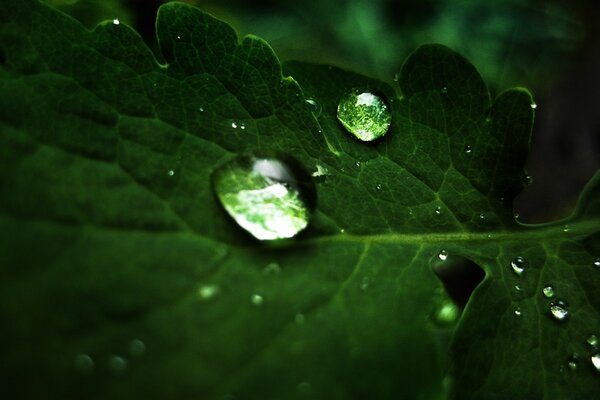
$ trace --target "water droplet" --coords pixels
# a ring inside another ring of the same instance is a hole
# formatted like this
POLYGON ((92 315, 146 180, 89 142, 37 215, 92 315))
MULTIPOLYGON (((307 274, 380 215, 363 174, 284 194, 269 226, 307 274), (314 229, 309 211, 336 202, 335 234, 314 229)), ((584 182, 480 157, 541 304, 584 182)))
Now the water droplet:
POLYGON ((438 258, 442 261, 446 261, 448 254, 446 250, 442 249, 438 254, 438 258))
POLYGON ((263 269, 263 274, 266 275, 276 275, 280 273, 281 272, 281 268, 279 264, 275 262, 274 262, 267 264, 263 269))
POLYGON ((479 214, 479 219, 484 220, 486 219, 484 218, 486 218, 484 213, 480 213, 482 214, 479 214))
POLYGON ((593 334, 589 336, 588 337, 586 340, 587 343, 593 348, 597 347, 599 344, 600 343, 598 337, 594 334, 593 334))
POLYGON ((536 109, 537 108, 537 104, 534 102, 530 104, 530 106, 532 109, 536 109))
POLYGON ((568 225, 564 225, 563 229, 563 233, 564 231, 565 233, 570 231, 570 229, 568 225))
POLYGON ((109 357, 107 362, 107 366, 110 372, 116 375, 120 375, 124 373, 128 365, 128 361, 124 358, 120 356, 114 355, 113 355, 109 357))
POLYGON ((257 294, 253 294, 250 299, 251 303, 255 306, 260 306, 264 303, 264 299, 261 295, 257 294))
POLYGON ((345 229, 341 228, 340 231, 340 233, 343 233, 341 234, 345 233, 345 229))
POLYGON ((513 215, 514 219, 517 220, 520 218, 520 214, 518 212, 514 212, 513 215))
POLYGON ((167 170, 167 175, 171 177, 175 175, 175 171, 173 170, 169 170, 168 172, 167 170))
POLYGON ((444 87, 442 87, 440 91, 441 91, 442 94, 446 94, 448 93, 448 89, 445 85, 444 87))
POLYGON ((439 206, 437 206, 435 210, 435 214, 437 215, 441 215, 441 207, 439 206))
POLYGON ((311 396, 312 392, 312 386, 307 382, 302 382, 298 384, 296 388, 296 392, 297 396, 302 397, 304 397, 311 396))
POLYGON ((382 185, 381 184, 377 184, 376 187, 377 190, 381 190, 382 189, 382 185))
POLYGON ((569 358, 568 363, 569 368, 572 370, 576 370, 578 366, 579 362, 579 356, 577 353, 573 353, 569 358))
POLYGON ((600 257, 598 258, 596 258, 593 262, 593 266, 596 267, 600 268, 600 257))
POLYGON ((74 364, 76 370, 80 373, 85 375, 89 375, 93 372, 95 368, 95 364, 93 360, 89 355, 85 354, 80 354, 75 357, 74 364))
POLYGON ((115 25, 119 25, 120 23, 119 19, 118 18, 114 18, 116 19, 113 19, 112 23, 115 25))
POLYGON ((522 289, 520 285, 515 285, 514 288, 516 292, 521 292, 522 289))
POLYGON ((297 314, 296 314, 294 319, 296 323, 296 324, 300 325, 304 323, 305 319, 305 318, 304 314, 300 313, 299 313, 297 314))
POLYGON ((563 301, 559 300, 550 304, 550 311, 553 317, 558 321, 563 321, 567 319, 569 315, 569 314, 566 303, 563 301))
POLYGON ((203 300, 208 300, 213 298, 218 295, 220 291, 220 287, 218 285, 212 284, 205 284, 207 285, 202 285, 198 290, 198 296, 203 300))
POLYGON ((516 275, 521 276, 523 273, 525 269, 525 261, 523 257, 519 256, 516 256, 511 262, 511 267, 513 271, 516 275))
POLYGON ((213 185, 220 202, 231 217, 243 228, 259 240, 271 240, 293 237, 307 226, 310 216, 309 203, 310 199, 308 195, 314 193, 313 183, 305 178, 299 179, 289 166, 276 159, 240 157, 224 165, 213 174, 213 185))
POLYGON ((181 36, 179 35, 177 35, 177 40, 181 40, 181 36))
POLYGON ((236 122, 232 122, 231 125, 232 128, 236 129, 238 126, 236 122))
POLYGON ((597 353, 591 356, 591 361, 597 372, 600 372, 600 353, 597 353))
POLYGON ((321 105, 315 100, 310 98, 306 100, 306 102, 308 106, 310 111, 317 117, 321 114, 322 109, 321 105))
POLYGON ((444 324, 450 324, 455 322, 458 318, 460 314, 460 311, 456 304, 450 300, 446 299, 442 303, 438 309, 435 314, 435 319, 437 323, 444 324))
POLYGON ((145 352, 146 348, 144 342, 138 339, 133 339, 129 344, 129 352, 132 357, 138 357, 142 356, 145 352))
POLYGON ((353 90, 344 96, 340 100, 337 111, 337 118, 348 131, 361 141, 372 141, 383 136, 388 132, 391 122, 392 115, 385 101, 380 97, 370 92, 366 91, 353 90))
POLYGON ((202 112, 204 112, 204 108, 203 107, 199 107, 199 111, 202 112))
POLYGON ((518 307, 514 310, 514 314, 517 316, 521 316, 522 314, 520 307, 518 307))
POLYGON ((366 291, 368 289, 369 285, 369 281, 368 277, 363 277, 362 282, 361 280, 360 288, 362 291, 366 291))
POLYGON ((361 166, 361 162, 360 161, 356 161, 355 166, 358 168, 362 167, 361 166))
POLYGON ((398 73, 396 73, 395 75, 394 73, 393 80, 396 82, 398 82, 400 78, 400 74, 398 73))
POLYGON ((244 123, 240 123, 240 129, 244 130, 246 129, 246 125, 244 123))
POLYGON ((464 149, 465 153, 470 154, 472 153, 472 146, 468 145, 466 145, 464 149))
POLYGON ((542 289, 543 295, 547 298, 553 298, 555 294, 554 289, 552 286, 548 285, 542 289))

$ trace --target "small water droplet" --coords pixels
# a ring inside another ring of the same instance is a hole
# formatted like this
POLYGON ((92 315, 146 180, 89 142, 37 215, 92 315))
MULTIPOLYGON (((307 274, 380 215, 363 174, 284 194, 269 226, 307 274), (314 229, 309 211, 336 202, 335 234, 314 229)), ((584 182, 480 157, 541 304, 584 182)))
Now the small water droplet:
POLYGON ((441 215, 441 207, 439 206, 437 206, 435 210, 435 214, 437 215, 441 215))
POLYGON ((591 356, 591 360, 592 364, 595 368, 597 372, 600 372, 600 353, 596 353, 591 356))
POLYGON ((346 129, 350 133, 360 140, 365 141, 372 141, 385 135, 388 131, 391 123, 392 115, 385 101, 380 97, 368 91, 353 90, 342 97, 338 105, 337 114, 337 118, 346 129))
POLYGON ((569 315, 569 314, 566 303, 561 300, 557 300, 559 301, 553 302, 550 305, 550 311, 553 317, 558 321, 563 321, 567 319, 569 315))
POLYGON ((543 295, 547 298, 553 298, 555 294, 554 288, 552 286, 548 285, 542 289, 543 295))
POLYGON ((298 384, 296 388, 296 392, 297 396, 302 397, 304 397, 311 396, 312 392, 312 386, 307 382, 302 382, 298 384))
POLYGON ((394 73, 393 80, 396 82, 398 82, 400 78, 400 74, 398 73, 396 73, 395 75, 394 73))
POLYGON ((514 288, 516 292, 521 292, 522 289, 520 285, 515 285, 514 288))
POLYGON ((366 291, 368 289, 369 285, 369 281, 368 277, 363 277, 362 282, 361 280, 360 288, 362 291, 366 291))
POLYGON ((596 348, 599 344, 600 342, 598 338, 595 334, 593 334, 587 337, 586 341, 592 348, 596 348))
POLYGON ((345 233, 345 229, 341 228, 340 231, 340 233, 343 233, 341 234, 345 233))
POLYGON ((276 159, 268 158, 239 157, 217 169, 213 175, 213 186, 221 203, 229 215, 243 228, 259 240, 272 240, 293 237, 307 226, 310 216, 310 195, 314 193, 314 183, 307 178, 300 179, 288 165, 276 159))
POLYGON ((204 112, 204 108, 203 107, 199 107, 199 111, 202 112, 204 112))
POLYGON ((438 254, 438 258, 442 261, 446 261, 448 254, 446 250, 442 249, 438 254))
POLYGON ((517 220, 520 218, 520 214, 518 212, 514 212, 513 215, 514 219, 517 220))
POLYGON ((198 290, 198 296, 203 300, 209 300, 213 298, 218 295, 220 291, 220 287, 218 285, 212 284, 205 284, 207 285, 202 285, 198 290))
POLYGON ((296 324, 300 325, 304 323, 305 319, 305 318, 304 314, 300 313, 296 314, 294 319, 296 324))
POLYGON ((440 91, 441 91, 442 94, 446 94, 448 93, 448 89, 445 85, 444 87, 442 87, 440 91))
POLYGON ((599 268, 600 268, 600 257, 596 258, 593 262, 593 266, 599 268))
POLYGON ((114 18, 116 19, 113 19, 112 23, 115 25, 119 25, 120 23, 119 19, 118 18, 114 18))
POLYGON ((512 260, 510 265, 513 271, 516 275, 520 276, 524 273, 525 267, 525 261, 523 257, 519 256, 517 256, 512 260))
POLYGON ((236 122, 232 122, 231 125, 232 128, 236 129, 238 126, 236 122))
POLYGON ((484 213, 480 213, 482 214, 479 214, 479 219, 484 220, 486 219, 484 218, 486 218, 484 213))
POLYGON ((274 262, 267 264, 263 269, 263 274, 266 275, 276 275, 280 273, 281 272, 281 268, 279 264, 275 262, 274 262))
POLYGON ((168 172, 167 170, 167 175, 171 177, 175 175, 175 171, 173 170, 169 170, 168 172))
POLYGON ((376 187, 377 190, 381 190, 382 189, 382 185, 381 184, 377 184, 376 187))
POLYGON ((455 322, 458 318, 460 314, 460 311, 456 304, 450 300, 444 300, 438 309, 435 314, 435 321, 440 324, 450 324, 455 322))
POLYGON ((307 104, 311 113, 317 117, 320 116, 322 109, 321 105, 315 100, 311 98, 310 98, 306 100, 307 104))
POLYGON ((128 361, 124 358, 120 356, 114 355, 113 355, 108 358, 107 364, 108 370, 112 373, 116 375, 120 375, 124 373, 128 365, 128 361))
POLYGON ((244 130, 246 129, 246 125, 244 123, 240 123, 240 129, 244 130))
POLYGON ((356 161, 355 165, 356 165, 357 168, 360 168, 361 166, 361 162, 360 161, 356 161))
POLYGON ((579 356, 577 353, 573 353, 569 358, 568 363, 569 368, 572 370, 576 370, 578 366, 579 362, 579 356))
POLYGON ((517 316, 521 316, 522 314, 520 307, 518 307, 514 310, 514 314, 517 316))
POLYGON ((253 294, 250 299, 251 303, 255 306, 260 306, 264 303, 264 299, 261 295, 257 294, 253 294))
POLYGON ((132 357, 138 357, 142 356, 145 352, 146 348, 144 342, 138 339, 133 339, 129 344, 129 352, 132 357))
POLYGON ((95 368, 95 364, 93 360, 89 355, 85 354, 78 354, 74 360, 74 365, 76 370, 80 373, 85 375, 89 375, 93 372, 95 368))
POLYGON ((537 104, 534 102, 530 104, 530 106, 532 109, 536 109, 537 108, 537 104))
POLYGON ((468 145, 467 144, 464 148, 465 153, 470 154, 472 153, 472 146, 468 145))
POLYGON ((565 233, 570 231, 570 229, 568 225, 564 225, 563 229, 563 233, 564 231, 565 233))

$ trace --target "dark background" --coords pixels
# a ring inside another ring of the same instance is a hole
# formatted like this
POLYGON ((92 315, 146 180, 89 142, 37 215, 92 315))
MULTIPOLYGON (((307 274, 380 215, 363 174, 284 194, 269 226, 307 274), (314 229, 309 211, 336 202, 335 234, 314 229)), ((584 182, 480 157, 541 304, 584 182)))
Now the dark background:
MULTIPOLYGON (((187 0, 193 4, 229 23, 241 34, 254 34, 267 40, 282 60, 295 59, 336 65, 394 84, 393 77, 406 56, 420 44, 434 42, 445 44, 467 57, 479 70, 495 95, 507 87, 522 86, 530 89, 538 106, 528 170, 534 181, 517 199, 516 208, 522 222, 542 222, 565 217, 570 213, 581 190, 600 165, 600 76, 600 5, 595 1, 481 0, 337 0, 304 1, 280 0, 187 0)), ((72 15, 90 28, 102 20, 117 18, 137 30, 152 49, 157 50, 154 25, 157 8, 166 1, 154 0, 46 0, 52 5, 72 15)))

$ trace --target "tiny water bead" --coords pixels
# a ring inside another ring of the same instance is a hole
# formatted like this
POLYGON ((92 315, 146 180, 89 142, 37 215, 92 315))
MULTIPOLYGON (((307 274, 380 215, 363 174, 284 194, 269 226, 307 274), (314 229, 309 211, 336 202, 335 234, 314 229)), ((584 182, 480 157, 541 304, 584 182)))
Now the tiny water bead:
POLYGON ((547 298, 551 298, 554 297, 555 293, 553 286, 547 285, 542 290, 543 295, 547 298))
POLYGON ((518 307, 514 310, 514 314, 517 316, 521 316, 522 315, 522 311, 521 311, 520 307, 518 307))
POLYGON ((388 132, 391 122, 392 116, 388 106, 384 100, 379 96, 368 91, 363 91, 355 89, 343 96, 338 104, 337 117, 346 130, 360 140, 365 141, 373 141, 383 136, 388 132))
POLYGON ((557 300, 559 301, 553 302, 550 305, 550 312, 553 317, 558 321, 563 321, 567 319, 569 315, 569 314, 566 303, 561 300, 557 300))
POLYGON ((171 177, 175 175, 175 171, 173 170, 168 170, 167 173, 168 176, 171 177))
POLYGON ((362 282, 361 280, 360 288, 362 291, 366 291, 368 289, 369 285, 369 278, 367 277, 363 277, 362 282))
POLYGON ((435 319, 437 323, 444 324, 451 324, 455 322, 459 318, 460 314, 460 310, 456 304, 450 300, 444 300, 441 305, 438 309, 435 314, 435 319))
POLYGON ((513 271, 516 275, 520 276, 524 273, 525 269, 525 261, 523 257, 519 256, 517 256, 512 260, 510 265, 513 271))
POLYGON ((439 260, 443 261, 447 261, 446 260, 448 256, 448 252, 446 250, 442 249, 438 254, 438 256, 439 260))
POLYGON ((124 373, 128 365, 128 361, 124 358, 120 356, 114 355, 113 355, 108 358, 107 364, 108 370, 112 373, 116 375, 120 375, 124 373))
POLYGON ((144 342, 138 339, 133 339, 129 344, 129 352, 132 357, 138 357, 143 356, 146 350, 146 347, 144 342))
POLYGON ((310 111, 317 117, 320 115, 322 109, 321 106, 316 100, 312 99, 307 99, 306 102, 308 106, 310 111))
POLYGON ((470 154, 471 154, 473 149, 472 150, 472 146, 468 145, 467 144, 464 148, 465 153, 470 154))
POLYGON ((520 285, 515 285, 514 288, 516 292, 521 292, 522 289, 520 285))
POLYGON ((113 19, 112 23, 115 25, 119 25, 120 23, 119 19, 118 18, 114 18, 116 19, 113 19))
POLYGON ((578 366, 579 362, 579 356, 577 353, 573 353, 569 358, 568 363, 569 368, 572 370, 576 370, 578 366))
POLYGON ((593 266, 597 268, 600 268, 600 257, 596 258, 593 262, 593 266))
POLYGON ((89 375, 93 372, 95 368, 95 364, 93 360, 89 355, 85 354, 80 354, 75 357, 74 364, 76 370, 80 373, 85 375, 89 375))
POLYGON ((537 108, 537 104, 534 102, 530 104, 530 106, 532 109, 536 109, 537 108))
POLYGON ((305 319, 305 318, 304 314, 300 313, 299 313, 297 314, 296 314, 294 319, 296 323, 296 324, 300 325, 304 323, 305 319))
POLYGON ((594 334, 591 335, 587 337, 586 341, 590 347, 591 346, 592 348, 596 348, 599 344, 600 343, 598 337, 594 334))
POLYGON ((281 268, 279 264, 275 262, 274 262, 267 264, 263 269, 263 274, 266 275, 276 275, 280 273, 281 272, 281 268))
POLYGON ((227 213, 243 228, 259 240, 273 240, 293 237, 307 226, 310 218, 311 201, 314 187, 310 178, 294 172, 288 163, 272 158, 239 157, 219 168, 213 174, 213 186, 220 201, 227 213))
POLYGON ((441 207, 439 206, 437 206, 435 210, 435 214, 437 215, 441 215, 441 207))
POLYGON ((251 298, 250 299, 252 305, 257 306, 261 306, 264 302, 264 297, 258 294, 252 294, 251 298))
POLYGON ((203 300, 208 300, 213 298, 219 294, 220 290, 219 286, 212 284, 208 284, 201 286, 198 290, 198 296, 203 300))

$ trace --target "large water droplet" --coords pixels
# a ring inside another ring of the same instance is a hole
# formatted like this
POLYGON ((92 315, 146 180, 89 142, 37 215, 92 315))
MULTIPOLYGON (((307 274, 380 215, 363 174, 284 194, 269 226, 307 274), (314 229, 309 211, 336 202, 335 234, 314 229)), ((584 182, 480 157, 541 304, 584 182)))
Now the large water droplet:
POLYGON ((600 372, 600 353, 597 353, 591 356, 591 361, 597 372, 600 372))
POLYGON ((569 315, 569 314, 566 303, 563 301, 559 300, 550 304, 550 311, 553 317, 558 321, 563 321, 567 319, 569 315))
POLYGON ((353 90, 341 98, 338 105, 337 114, 338 119, 346 129, 349 132, 362 141, 372 141, 383 136, 388 132, 391 122, 392 116, 388 106, 382 98, 368 91, 353 90))
POLYGON ((512 260, 510 265, 513 271, 516 275, 520 276, 524 273, 525 269, 525 261, 523 257, 519 256, 517 256, 512 260))
POLYGON ((264 303, 264 299, 261 295, 257 294, 253 294, 250 299, 251 303, 255 306, 260 306, 264 303))
POLYGON ((314 188, 309 179, 295 174, 288 164, 273 158, 240 157, 224 165, 213 174, 213 185, 220 202, 231 217, 243 228, 259 240, 271 240, 293 237, 307 226, 310 216, 310 201, 314 188))
POLYGON ((554 297, 555 293, 554 289, 552 286, 548 285, 542 289, 543 294, 546 298, 550 298, 554 297))
POLYGON ((598 337, 594 334, 593 334, 589 336, 588 337, 586 340, 587 343, 593 348, 597 347, 599 344, 600 343, 598 337))
POLYGON ((213 298, 219 294, 220 290, 219 286, 218 286, 214 284, 205 284, 207 285, 202 285, 198 290, 198 296, 203 300, 209 300, 213 298))
POLYGON ((146 348, 144 342, 138 339, 133 339, 129 344, 129 352, 132 357, 138 357, 142 356, 145 352, 146 348))
POLYGON ((95 368, 95 364, 93 360, 89 355, 85 354, 80 354, 75 357, 74 364, 76 370, 80 373, 85 375, 89 375, 93 372, 95 368))
POLYGON ((116 375, 120 375, 124 373, 128 365, 128 361, 124 358, 120 356, 115 355, 108 357, 107 365, 110 372, 116 375))

